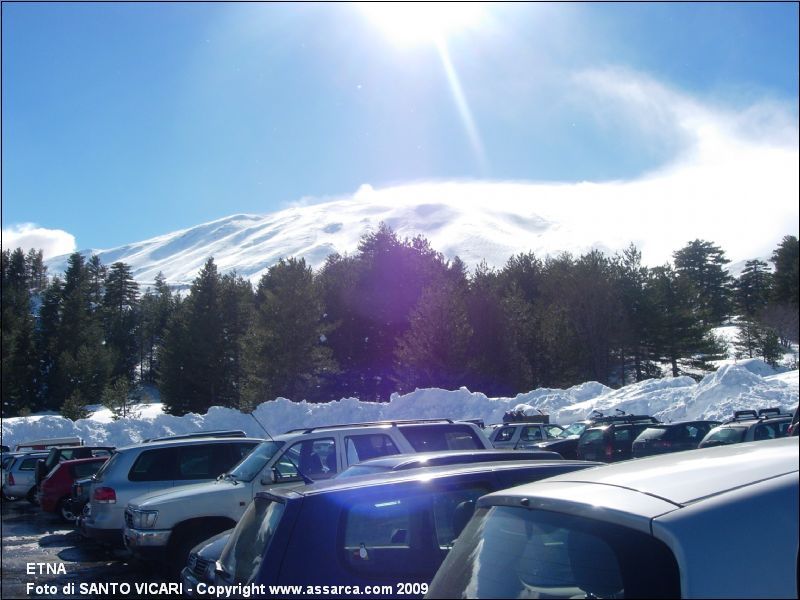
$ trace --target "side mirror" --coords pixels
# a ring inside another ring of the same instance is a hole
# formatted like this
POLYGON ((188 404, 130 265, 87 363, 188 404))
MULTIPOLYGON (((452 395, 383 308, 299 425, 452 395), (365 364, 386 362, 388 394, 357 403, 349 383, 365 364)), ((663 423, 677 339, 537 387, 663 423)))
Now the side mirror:
POLYGON ((262 477, 261 482, 262 485, 267 485, 276 484, 280 481, 281 477, 280 473, 276 467, 272 467, 270 471, 270 476, 268 477, 266 476, 262 477))

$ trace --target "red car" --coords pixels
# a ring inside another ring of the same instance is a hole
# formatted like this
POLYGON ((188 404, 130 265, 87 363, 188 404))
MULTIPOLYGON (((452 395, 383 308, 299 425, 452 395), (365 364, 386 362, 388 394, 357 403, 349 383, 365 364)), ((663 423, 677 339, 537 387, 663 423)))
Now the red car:
POLYGON ((69 502, 72 484, 78 479, 89 477, 96 473, 109 457, 103 456, 61 462, 42 480, 37 498, 42 509, 49 512, 59 513, 63 519, 70 522, 75 520, 78 515, 72 513, 69 502))

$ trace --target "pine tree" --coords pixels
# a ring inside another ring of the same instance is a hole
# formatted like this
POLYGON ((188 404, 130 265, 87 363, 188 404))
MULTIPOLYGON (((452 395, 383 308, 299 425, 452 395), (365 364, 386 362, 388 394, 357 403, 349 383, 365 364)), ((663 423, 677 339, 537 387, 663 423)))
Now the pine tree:
POLYGON ((297 400, 318 400, 323 378, 336 370, 326 339, 327 328, 324 322, 320 288, 313 275, 311 268, 306 266, 304 259, 289 258, 274 265, 263 275, 257 286, 253 327, 248 337, 248 351, 246 359, 248 377, 243 402, 247 406, 281 397, 297 400))
POLYGON ((734 347, 737 358, 753 358, 757 354, 759 333, 759 328, 755 321, 749 318, 741 318, 737 324, 738 331, 734 343, 734 347))
POLYGON ((739 278, 735 283, 735 296, 737 307, 742 314, 749 318, 753 318, 765 308, 769 301, 771 295, 772 281, 772 274, 767 270, 768 266, 765 262, 758 260, 748 260, 739 278))
POLYGON ((765 362, 774 368, 778 366, 778 362, 782 358, 783 350, 780 344, 778 335, 771 327, 763 328, 758 331, 757 343, 758 353, 765 362))
POLYGON ((140 302, 139 350, 141 370, 140 378, 143 382, 154 383, 158 380, 160 369, 160 358, 163 348, 168 321, 174 308, 174 301, 169 287, 166 283, 163 273, 159 272, 155 279, 153 292, 148 287, 140 302))
POLYGON ((732 308, 732 280, 725 266, 728 262, 722 249, 707 241, 696 239, 673 254, 676 274, 690 282, 694 288, 692 301, 698 310, 698 317, 711 326, 721 325, 730 315, 732 308))
POLYGON ((133 411, 133 406, 134 402, 130 395, 130 389, 128 381, 126 377, 122 376, 115 379, 107 385, 102 394, 101 403, 112 412, 114 421, 123 418, 128 418, 136 416, 133 411))
POLYGON ((135 365, 138 361, 137 342, 138 314, 138 285, 133 278, 130 267, 123 262, 116 262, 109 268, 103 287, 102 312, 104 327, 106 348, 109 350, 112 363, 111 377, 115 379, 123 376, 129 384, 133 381, 135 365))
POLYGON ((681 277, 669 266, 652 268, 649 276, 646 289, 654 309, 652 325, 648 328, 653 332, 650 338, 651 352, 660 359, 670 363, 673 376, 678 377, 680 373, 678 362, 693 355, 709 351, 709 342, 708 335, 710 327, 698 314, 697 298, 695 288, 687 278, 681 277))
POLYGON ((396 379, 400 390, 410 390, 416 387, 439 387, 447 389, 458 389, 469 371, 468 360, 468 350, 472 329, 469 324, 463 290, 458 289, 457 283, 451 281, 430 286, 423 291, 417 306, 412 312, 408 331, 401 337, 395 350, 396 364, 396 379))
POLYGON ((800 285, 799 273, 800 269, 800 244, 795 236, 787 235, 773 252, 771 260, 775 266, 774 276, 773 299, 778 303, 791 304, 797 311, 798 307, 798 289, 800 285))
POLYGON ((76 389, 63 403, 60 409, 61 415, 66 418, 75 421, 82 419, 88 418, 89 414, 86 408, 86 403, 80 391, 76 389))

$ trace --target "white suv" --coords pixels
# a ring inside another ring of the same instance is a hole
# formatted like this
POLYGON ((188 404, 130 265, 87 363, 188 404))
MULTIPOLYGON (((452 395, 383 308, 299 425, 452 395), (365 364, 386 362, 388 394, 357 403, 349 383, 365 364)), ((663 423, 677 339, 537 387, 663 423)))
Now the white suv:
POLYGON ((490 449, 491 445, 476 424, 442 419, 429 421, 399 421, 340 425, 293 430, 262 443, 245 459, 215 482, 181 487, 141 496, 130 501, 126 510, 124 537, 126 547, 138 558, 169 562, 175 575, 185 564, 189 551, 200 542, 220 532, 235 526, 256 493, 277 485, 300 485, 314 480, 330 478, 351 465, 367 459, 390 455, 445 450, 490 449))
POLYGON ((79 531, 98 542, 112 546, 123 547, 124 508, 129 500, 145 493, 170 488, 175 486, 212 480, 239 462, 264 440, 239 437, 203 437, 211 434, 201 433, 133 445, 117 449, 110 458, 93 477, 89 494, 89 501, 77 523, 79 531))
POLYGON ((476 512, 437 573, 426 598, 797 598, 798 572, 799 457, 796 437, 777 440, 711 448, 641 459, 563 475, 484 496, 478 501, 476 512))

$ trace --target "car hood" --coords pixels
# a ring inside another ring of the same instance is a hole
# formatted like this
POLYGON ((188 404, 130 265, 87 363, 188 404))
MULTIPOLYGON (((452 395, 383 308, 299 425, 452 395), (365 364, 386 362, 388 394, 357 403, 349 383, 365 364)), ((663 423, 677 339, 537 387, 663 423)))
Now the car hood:
POLYGON ((206 499, 213 497, 219 498, 242 495, 250 498, 250 486, 245 483, 239 483, 229 480, 219 480, 210 482, 193 484, 176 487, 149 493, 136 497, 129 502, 130 507, 143 508, 161 504, 177 502, 189 502, 201 495, 206 499))

